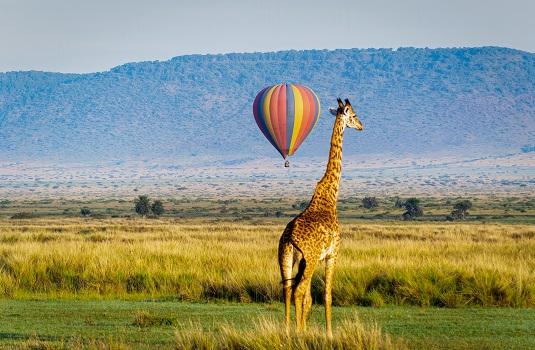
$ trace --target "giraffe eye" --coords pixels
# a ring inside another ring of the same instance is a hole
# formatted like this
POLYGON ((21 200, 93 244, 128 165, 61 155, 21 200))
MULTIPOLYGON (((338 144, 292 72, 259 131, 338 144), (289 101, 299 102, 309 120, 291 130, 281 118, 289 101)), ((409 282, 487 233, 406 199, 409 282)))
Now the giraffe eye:
POLYGON ((349 110, 349 108, 347 107, 345 107, 344 112, 346 114, 348 114, 349 110))

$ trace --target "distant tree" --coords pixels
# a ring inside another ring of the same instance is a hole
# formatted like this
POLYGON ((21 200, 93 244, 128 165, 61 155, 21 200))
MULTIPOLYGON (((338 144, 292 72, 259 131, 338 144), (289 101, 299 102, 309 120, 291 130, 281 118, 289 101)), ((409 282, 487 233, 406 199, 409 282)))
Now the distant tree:
POLYGON ((152 213, 156 216, 161 216, 165 211, 163 204, 161 200, 156 200, 152 203, 151 207, 152 213))
POLYGON ((18 212, 20 213, 16 213, 9 218, 12 219, 32 219, 37 217, 37 215, 33 213, 27 212, 18 212))
POLYGON ((469 212, 467 211, 472 208, 472 202, 469 200, 463 200, 459 202, 457 202, 454 206, 454 210, 458 210, 463 212, 465 213, 469 212))
POLYGON ((400 198, 396 198, 394 205, 395 208, 403 208, 404 204, 404 203, 400 198))
POLYGON ((423 211, 420 206, 420 200, 416 198, 410 198, 403 202, 403 207, 407 210, 403 214, 403 219, 406 220, 411 220, 415 218, 423 215, 423 211))
POLYGON ((367 209, 370 209, 378 207, 378 203, 375 197, 364 197, 362 200, 362 206, 367 209))
POLYGON ((85 217, 90 216, 91 214, 91 210, 88 208, 85 207, 80 209, 80 214, 85 217))
POLYGON ((303 210, 308 206, 309 202, 307 201, 302 201, 298 203, 297 203, 291 206, 295 209, 303 210))
POLYGON ((143 216, 143 217, 151 213, 151 206, 149 197, 145 195, 140 195, 139 197, 135 199, 134 203, 135 205, 134 209, 137 214, 143 216))
POLYGON ((464 200, 457 202, 453 207, 451 214, 447 216, 447 220, 453 221, 454 220, 462 220, 466 218, 469 214, 468 209, 469 211, 472 207, 472 202, 469 200, 464 200))

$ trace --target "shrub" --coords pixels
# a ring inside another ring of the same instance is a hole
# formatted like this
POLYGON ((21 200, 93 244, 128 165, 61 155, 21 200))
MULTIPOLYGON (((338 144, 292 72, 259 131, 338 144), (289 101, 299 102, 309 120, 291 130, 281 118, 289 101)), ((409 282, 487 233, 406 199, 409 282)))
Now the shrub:
POLYGON ((162 216, 165 211, 163 204, 161 200, 155 200, 152 205, 151 207, 152 213, 156 216, 162 216))
POLYGON ((404 204, 404 203, 400 198, 396 198, 394 205, 395 208, 403 208, 404 204))
POLYGON ((138 215, 145 216, 151 213, 151 206, 149 197, 145 195, 140 195, 135 201, 135 208, 134 206, 135 211, 138 215))
POLYGON ((90 216, 91 214, 91 210, 88 208, 85 207, 80 209, 80 214, 84 217, 90 216))
POLYGON ((464 201, 457 202, 454 206, 454 210, 460 210, 464 212, 466 212, 470 209, 472 208, 472 204, 470 200, 462 200, 464 201))
POLYGON ((11 216, 11 219, 16 219, 14 220, 23 219, 32 219, 37 217, 38 216, 33 213, 27 212, 20 212, 11 216))
POLYGON ((144 272, 138 272, 128 277, 126 281, 126 288, 127 292, 132 293, 150 292, 154 285, 153 281, 149 274, 144 272))
POLYGON ((300 202, 292 205, 293 210, 294 209, 303 210, 308 206, 309 202, 307 201, 302 201, 300 202))
POLYGON ((132 324, 137 327, 144 328, 156 326, 173 326, 176 322, 172 318, 157 316, 153 315, 147 311, 141 310, 136 313, 134 320, 132 324))
POLYGON ((450 215, 447 216, 447 220, 451 221, 456 220, 461 220, 468 216, 468 210, 472 208, 472 204, 471 201, 467 200, 463 200, 458 202, 454 205, 453 210, 450 215))
POLYGON ((384 301, 383 297, 380 292, 377 291, 377 290, 373 290, 362 297, 361 297, 359 301, 359 305, 363 306, 380 307, 384 306, 384 301))
POLYGON ((420 206, 420 200, 416 198, 410 198, 403 202, 403 205, 406 211, 403 214, 403 219, 406 220, 411 220, 417 217, 419 217, 423 215, 423 211, 420 206))
POLYGON ((362 206, 367 209, 370 209, 378 207, 378 203, 375 197, 364 197, 362 200, 362 206))

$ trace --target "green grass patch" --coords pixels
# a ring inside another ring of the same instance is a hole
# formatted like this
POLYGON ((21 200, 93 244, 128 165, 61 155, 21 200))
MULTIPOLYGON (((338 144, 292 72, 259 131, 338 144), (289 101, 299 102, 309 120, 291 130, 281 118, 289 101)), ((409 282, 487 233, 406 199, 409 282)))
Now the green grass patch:
MULTIPOLYGON (((40 348, 63 348, 80 344, 89 347, 93 344, 111 344, 108 348, 161 349, 175 347, 177 343, 177 331, 186 332, 185 336, 191 336, 191 332, 207 332, 204 336, 217 335, 223 325, 239 333, 251 331, 259 319, 267 319, 283 325, 283 310, 281 304, 230 304, 130 301, 108 300, 104 301, 46 300, 0 300, 0 348, 24 347, 29 348, 28 344, 38 344, 40 348)), ((389 334, 394 340, 402 338, 410 349, 535 349, 535 309, 489 308, 468 307, 454 309, 386 306, 381 308, 363 307, 334 307, 333 326, 335 331, 343 329, 344 323, 357 317, 366 329, 372 329, 375 322, 383 334, 389 334)), ((320 332, 323 328, 323 307, 314 306, 309 324, 320 332)))

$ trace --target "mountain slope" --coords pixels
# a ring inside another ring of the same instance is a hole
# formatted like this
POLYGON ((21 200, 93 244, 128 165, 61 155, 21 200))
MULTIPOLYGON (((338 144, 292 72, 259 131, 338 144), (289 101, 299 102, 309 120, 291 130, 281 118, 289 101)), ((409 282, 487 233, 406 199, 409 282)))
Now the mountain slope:
POLYGON ((62 160, 173 157, 204 155, 230 158, 272 156, 277 154, 259 132, 252 116, 251 105, 257 91, 267 85, 285 81, 297 82, 310 86, 318 95, 322 104, 322 114, 319 123, 298 152, 301 156, 325 155, 327 149, 332 120, 326 109, 338 96, 350 98, 365 126, 365 133, 347 135, 345 147, 352 153, 466 153, 491 154, 515 151, 535 141, 535 54, 504 48, 485 47, 452 49, 371 49, 291 51, 268 53, 181 56, 162 62, 146 62, 126 64, 101 73, 85 74, 68 74, 33 72, 13 72, 0 74, 0 159, 47 159, 62 160))

